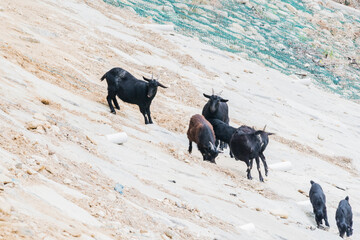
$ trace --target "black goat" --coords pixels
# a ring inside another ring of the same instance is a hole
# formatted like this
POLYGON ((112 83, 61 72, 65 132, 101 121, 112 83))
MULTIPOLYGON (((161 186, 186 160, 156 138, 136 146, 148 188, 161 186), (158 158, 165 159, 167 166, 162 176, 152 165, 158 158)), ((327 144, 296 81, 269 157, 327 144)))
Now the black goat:
MULTIPOLYGON (((209 100, 204 106, 202 111, 202 115, 208 120, 209 119, 218 119, 228 124, 229 124, 228 107, 227 103, 225 102, 229 101, 220 97, 221 96, 214 95, 214 89, 211 96, 204 93, 203 92, 204 97, 208 98, 209 100)), ((224 146, 226 149, 226 144, 224 144, 221 140, 220 145, 220 149, 223 150, 224 146)), ((219 141, 217 139, 216 144, 217 147, 219 145, 219 141)))
POLYGON ((339 231, 339 235, 343 238, 345 233, 346 233, 347 237, 351 236, 353 232, 352 225, 353 225, 352 216, 353 218, 352 209, 349 203, 349 199, 348 195, 345 199, 340 201, 336 212, 336 223, 339 231))
POLYGON ((309 194, 310 200, 313 207, 313 213, 315 214, 315 218, 318 228, 322 223, 323 218, 325 222, 325 225, 329 227, 328 219, 327 217, 326 202, 326 198, 322 188, 320 185, 311 180, 311 182, 310 180, 311 186, 309 194))
MULTIPOLYGON (((235 132, 236 130, 236 128, 232 127, 228 124, 218 119, 208 119, 208 120, 212 125, 215 133, 216 139, 216 141, 221 141, 228 144, 230 143, 230 140, 232 136, 235 132)), ((230 150, 230 156, 233 157, 233 156, 230 150)))
POLYGON ((143 77, 144 81, 138 79, 125 70, 121 68, 114 68, 102 75, 101 81, 106 79, 108 86, 108 90, 107 101, 110 108, 111 113, 117 114, 116 113, 113 106, 111 101, 113 101, 116 109, 121 110, 116 99, 116 95, 123 101, 129 103, 139 105, 140 111, 143 115, 145 120, 145 124, 153 123, 151 118, 150 107, 151 103, 157 92, 158 85, 163 88, 167 88, 155 79, 152 78, 150 79, 143 77))
POLYGON ((196 114, 191 117, 188 130, 187 132, 187 136, 189 140, 189 146, 188 150, 190 154, 192 151, 192 142, 196 142, 197 146, 203 157, 203 160, 209 161, 216 164, 215 159, 219 153, 215 146, 215 135, 212 126, 202 115, 196 114))
POLYGON ((235 132, 232 136, 230 143, 230 150, 234 156, 236 160, 244 161, 247 165, 247 178, 252 179, 251 175, 251 171, 253 163, 253 159, 255 158, 259 175, 259 179, 263 182, 264 180, 261 173, 260 169, 260 165, 259 156, 264 164, 265 170, 265 175, 268 176, 268 168, 265 157, 263 153, 269 141, 268 136, 274 133, 269 133, 262 130, 257 131, 251 127, 245 126, 240 126, 235 132))

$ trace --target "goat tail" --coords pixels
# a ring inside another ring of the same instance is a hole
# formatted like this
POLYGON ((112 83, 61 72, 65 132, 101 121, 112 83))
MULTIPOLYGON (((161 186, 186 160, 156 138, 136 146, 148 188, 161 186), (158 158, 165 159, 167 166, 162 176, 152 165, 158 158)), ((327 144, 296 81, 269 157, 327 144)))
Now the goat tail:
POLYGON ((314 184, 314 181, 312 180, 309 182, 312 184, 314 184))
POLYGON ((107 73, 105 73, 101 78, 100 80, 103 81, 106 77, 107 73))
POLYGON ((345 200, 349 201, 349 196, 346 196, 345 200))

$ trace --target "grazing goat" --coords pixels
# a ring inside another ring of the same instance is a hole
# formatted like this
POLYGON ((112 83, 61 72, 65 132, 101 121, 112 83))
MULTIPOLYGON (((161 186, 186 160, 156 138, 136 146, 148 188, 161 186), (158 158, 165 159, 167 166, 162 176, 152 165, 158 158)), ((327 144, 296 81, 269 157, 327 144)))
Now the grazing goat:
POLYGON ((151 103, 157 92, 158 85, 163 88, 167 88, 155 79, 152 78, 150 79, 143 77, 144 81, 138 79, 125 70, 120 68, 114 68, 102 75, 101 81, 106 79, 108 86, 108 90, 107 101, 110 108, 111 113, 116 114, 113 106, 111 101, 113 101, 116 109, 121 110, 116 99, 116 95, 123 101, 129 103, 139 105, 140 111, 143 115, 145 120, 145 124, 153 123, 151 118, 150 107, 151 103))
POLYGON ((245 126, 240 126, 235 132, 232 136, 230 143, 230 150, 234 156, 236 160, 244 161, 247 165, 247 178, 252 180, 251 171, 253 163, 253 159, 255 158, 260 181, 263 182, 264 180, 261 173, 260 169, 260 165, 259 156, 264 164, 265 171, 265 175, 268 176, 268 168, 265 157, 263 153, 269 141, 268 136, 274 134, 263 131, 266 129, 257 131, 251 127, 245 126))
POLYGON ((322 223, 323 218, 325 222, 325 225, 329 227, 328 219, 327 217, 326 202, 326 198, 324 193, 323 190, 320 185, 311 180, 311 182, 310 180, 311 186, 309 194, 310 200, 313 207, 313 213, 315 214, 315 218, 318 228, 322 223))
MULTIPOLYGON (((203 92, 204 97, 208 98, 209 99, 207 103, 204 106, 202 111, 202 115, 208 120, 209 119, 218 119, 228 124, 229 124, 228 107, 227 103, 225 103, 229 100, 224 99, 219 96, 214 94, 214 90, 212 90, 212 94, 211 96, 204 93, 203 92)), ((224 144, 221 140, 220 145, 220 149, 223 150, 224 146, 226 149, 226 144, 224 144)), ((217 139, 216 144, 216 148, 219 144, 219 141, 217 139)))
POLYGON ((197 146, 203 157, 203 160, 209 161, 216 164, 215 159, 219 153, 215 146, 215 135, 213 129, 211 125, 202 115, 196 114, 191 117, 188 130, 187 132, 187 136, 189 140, 189 146, 188 150, 190 154, 192 151, 192 142, 196 142, 197 146))
MULTIPOLYGON (((235 133, 236 129, 237 128, 232 127, 226 123, 218 119, 208 119, 208 120, 212 125, 215 133, 216 139, 216 141, 221 141, 228 144, 230 143, 230 140, 233 134, 235 133)), ((230 150, 230 156, 233 157, 233 156, 230 150)))
POLYGON ((347 236, 347 237, 351 236, 353 232, 352 225, 353 225, 352 216, 353 218, 352 209, 349 203, 349 199, 348 195, 345 199, 340 201, 336 212, 336 222, 339 232, 340 237, 344 237, 345 231, 347 236))

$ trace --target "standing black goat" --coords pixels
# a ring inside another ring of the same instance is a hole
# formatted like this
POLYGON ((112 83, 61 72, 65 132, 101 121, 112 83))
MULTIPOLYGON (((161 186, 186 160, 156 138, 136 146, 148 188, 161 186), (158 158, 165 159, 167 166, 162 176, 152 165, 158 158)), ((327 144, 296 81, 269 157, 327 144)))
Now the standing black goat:
MULTIPOLYGON (((203 92, 204 97, 208 98, 209 100, 205 105, 202 110, 202 114, 207 120, 210 119, 218 119, 228 124, 229 124, 228 107, 227 103, 225 103, 229 100, 223 99, 223 98, 219 96, 214 94, 214 89, 211 96, 204 93, 203 92)), ((221 141, 220 144, 220 149, 223 150, 224 146, 226 149, 226 145, 221 141)), ((216 140, 216 141, 216 146, 218 146, 220 141, 216 140)))
POLYGON ((167 88, 155 79, 143 77, 144 81, 138 79, 125 70, 121 68, 114 68, 102 75, 101 81, 106 79, 108 86, 108 90, 107 101, 110 108, 111 113, 117 114, 116 113, 111 101, 113 101, 116 109, 121 110, 116 99, 116 95, 123 101, 129 103, 139 105, 140 111, 143 115, 145 120, 145 124, 153 123, 151 118, 150 107, 151 103, 157 92, 158 85, 163 88, 167 88))
POLYGON ((229 144, 230 146, 230 150, 234 156, 236 160, 244 161, 247 165, 247 178, 252 179, 251 175, 251 171, 253 163, 253 159, 255 158, 259 175, 259 179, 263 182, 264 180, 260 171, 260 165, 259 156, 264 164, 265 170, 265 175, 268 176, 268 168, 265 157, 263 153, 269 141, 268 136, 274 134, 263 131, 266 129, 257 131, 251 127, 245 126, 240 126, 235 132, 232 136, 229 144))
MULTIPOLYGON (((233 134, 235 133, 236 129, 228 124, 218 119, 208 119, 208 120, 211 124, 213 127, 215 133, 216 139, 216 141, 221 141, 228 144, 230 143, 230 140, 233 134)), ((233 157, 233 156, 230 150, 230 156, 233 157)))
POLYGON ((347 236, 347 237, 351 236, 353 232, 352 225, 353 227, 353 223, 352 216, 353 218, 352 209, 349 203, 349 199, 348 195, 345 199, 340 201, 336 212, 336 222, 339 232, 340 237, 344 238, 345 232, 347 236))
POLYGON ((309 193, 310 201, 313 207, 313 211, 315 215, 315 218, 318 228, 322 223, 323 218, 325 222, 325 225, 329 227, 329 225, 327 215, 326 202, 326 198, 322 188, 320 185, 311 180, 310 183, 311 183, 311 187, 309 193))

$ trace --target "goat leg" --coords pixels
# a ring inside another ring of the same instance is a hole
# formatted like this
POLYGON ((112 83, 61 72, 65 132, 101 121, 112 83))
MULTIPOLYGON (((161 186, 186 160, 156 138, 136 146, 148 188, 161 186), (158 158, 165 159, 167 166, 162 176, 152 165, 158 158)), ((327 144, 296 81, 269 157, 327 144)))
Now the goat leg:
POLYGON ((112 99, 116 109, 120 110, 120 108, 116 98, 116 94, 113 98, 114 99, 112 99))
POLYGON ((115 110, 112 104, 112 99, 114 99, 116 95, 116 94, 115 92, 111 92, 109 91, 106 99, 107 99, 108 104, 110 108, 111 113, 116 114, 115 110))
POLYGON ((257 168, 259 175, 259 180, 262 182, 264 182, 264 180, 261 173, 260 166, 260 162, 259 157, 257 157, 255 158, 256 162, 257 168))
POLYGON ((247 167, 247 178, 250 180, 252 180, 251 172, 253 161, 253 160, 248 160, 246 161, 247 167))
POLYGON ((149 120, 149 124, 153 124, 151 117, 150 106, 146 108, 146 112, 149 120))
POLYGON ((263 153, 260 153, 259 155, 261 159, 265 169, 265 175, 268 176, 268 166, 266 160, 266 159, 263 153))
POLYGON ((189 146, 188 151, 191 155, 192 149, 192 141, 189 140, 189 146))
POLYGON ((140 111, 143 115, 145 122, 145 124, 149 124, 146 114, 146 109, 143 107, 139 106, 140 110, 140 111))
POLYGON ((328 227, 330 227, 329 222, 328 224, 327 211, 325 206, 323 211, 325 212, 323 213, 324 217, 325 225, 328 227))

